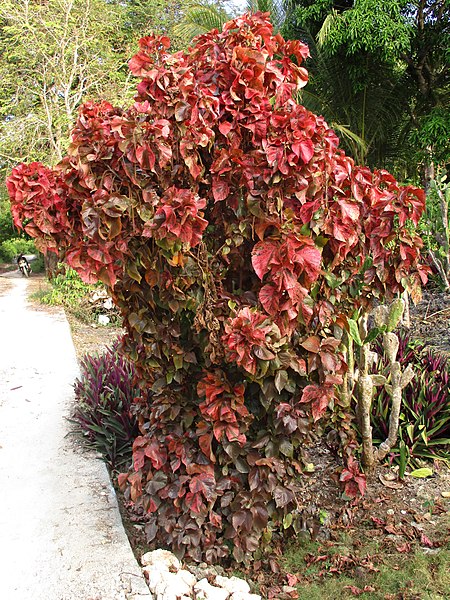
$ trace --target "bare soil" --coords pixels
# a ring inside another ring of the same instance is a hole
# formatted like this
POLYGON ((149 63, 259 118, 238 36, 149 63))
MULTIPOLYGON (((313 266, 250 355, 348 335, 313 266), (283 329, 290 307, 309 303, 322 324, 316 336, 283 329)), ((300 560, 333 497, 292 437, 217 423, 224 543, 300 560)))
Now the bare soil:
POLYGON ((450 355, 450 294, 436 290, 424 290, 422 301, 415 307, 411 307, 411 334, 429 345, 443 354, 450 355))

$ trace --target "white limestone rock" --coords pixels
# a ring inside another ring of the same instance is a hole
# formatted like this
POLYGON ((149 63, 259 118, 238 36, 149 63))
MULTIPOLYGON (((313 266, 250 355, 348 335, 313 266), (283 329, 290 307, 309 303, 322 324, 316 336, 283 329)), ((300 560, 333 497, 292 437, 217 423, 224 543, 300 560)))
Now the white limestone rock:
POLYGON ((225 589, 213 586, 205 579, 203 579, 195 584, 194 589, 195 600, 227 600, 229 597, 229 592, 225 589))
POLYGON ((177 557, 171 552, 166 550, 159 549, 151 552, 148 552, 142 556, 141 561, 143 566, 159 565, 161 569, 164 564, 166 570, 177 571, 181 569, 181 564, 177 557))
POLYGON ((230 598, 229 600, 262 600, 261 596, 260 595, 243 592, 235 592, 230 598))
POLYGON ((157 565, 151 565, 143 568, 142 570, 148 581, 148 586, 151 592, 155 592, 156 588, 158 587, 160 583, 164 581, 164 574, 169 573, 168 569, 161 567, 157 565))
POLYGON ((250 587, 248 583, 244 580, 240 578, 234 576, 230 577, 225 577, 218 575, 215 579, 215 584, 219 587, 223 588, 229 592, 229 594, 233 594, 238 592, 250 593, 250 587))
POLYGON ((177 574, 167 572, 164 581, 159 584, 155 591, 158 600, 159 600, 158 595, 161 600, 178 600, 182 596, 190 596, 191 592, 191 587, 180 579, 177 574))
POLYGON ((191 600, 192 584, 183 579, 183 573, 180 577, 180 572, 174 573, 166 569, 158 570, 154 564, 152 566, 143 568, 145 573, 146 571, 148 578, 148 585, 151 591, 155 596, 155 600, 178 600, 182 597, 187 597, 191 600))
POLYGON ((191 593, 197 581, 197 579, 191 572, 184 569, 180 569, 176 574, 176 575, 181 582, 185 584, 190 587, 190 592, 188 593, 191 593))

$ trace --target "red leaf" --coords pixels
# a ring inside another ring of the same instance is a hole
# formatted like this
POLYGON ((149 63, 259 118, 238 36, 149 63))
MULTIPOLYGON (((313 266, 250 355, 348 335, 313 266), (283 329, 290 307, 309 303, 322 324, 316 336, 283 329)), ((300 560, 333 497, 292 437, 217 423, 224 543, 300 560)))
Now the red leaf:
POLYGON ((299 402, 304 403, 311 402, 312 404, 311 410, 314 421, 317 421, 323 414, 325 412, 329 402, 333 395, 333 391, 328 387, 313 384, 305 387, 299 402))
POLYGON ((161 449, 159 445, 156 441, 151 441, 144 449, 145 456, 151 459, 152 465, 156 470, 160 470, 167 460, 167 451, 163 448, 161 449))
POLYGON ((213 176, 212 183, 212 189, 215 202, 224 200, 229 196, 230 188, 228 182, 222 178, 218 176, 213 176))
POLYGON ((420 540, 421 545, 426 546, 431 548, 434 547, 434 543, 423 533, 421 533, 420 540))
POLYGON ((215 490, 216 484, 214 475, 206 473, 201 473, 198 475, 193 477, 189 483, 189 487, 190 491, 194 494, 202 494, 208 502, 215 498, 217 494, 215 490))
POLYGON ((317 336, 311 336, 302 342, 301 341, 301 346, 310 352, 315 353, 319 353, 320 349, 320 338, 317 336))
POLYGON ((208 459, 212 461, 213 463, 216 460, 214 455, 212 451, 212 446, 211 446, 213 435, 211 434, 206 434, 199 436, 199 445, 202 451, 208 459))
POLYGON ((121 490, 123 490, 128 479, 128 473, 120 473, 118 476, 118 485, 121 490))
POLYGON ((201 494, 197 493, 188 492, 184 498, 184 502, 191 511, 196 514, 200 514, 205 511, 205 505, 202 499, 201 494))
POLYGON ((276 289, 272 284, 265 284, 261 289, 258 296, 262 306, 267 313, 272 316, 279 314, 280 298, 279 294, 276 289))
POLYGON ((314 154, 314 146, 312 142, 309 138, 307 138, 293 144, 292 145, 292 150, 297 156, 301 158, 304 163, 308 163, 312 158, 314 154))
POLYGON ((219 131, 225 136, 227 136, 232 128, 233 127, 232 123, 228 122, 229 121, 224 121, 219 124, 219 131))
POLYGON ((276 255, 279 246, 273 241, 263 241, 256 244, 252 252, 252 264, 256 274, 262 280, 265 274, 268 272, 270 263, 276 255))
POLYGON ((339 207, 341 211, 343 217, 345 221, 349 221, 353 223, 357 223, 360 218, 360 207, 356 203, 349 200, 339 199, 339 207))
POLYGON ((357 586, 348 585, 343 588, 344 589, 348 589, 353 595, 358 596, 364 593, 369 592, 374 592, 376 591, 374 587, 372 586, 367 585, 362 588, 357 587, 357 586))

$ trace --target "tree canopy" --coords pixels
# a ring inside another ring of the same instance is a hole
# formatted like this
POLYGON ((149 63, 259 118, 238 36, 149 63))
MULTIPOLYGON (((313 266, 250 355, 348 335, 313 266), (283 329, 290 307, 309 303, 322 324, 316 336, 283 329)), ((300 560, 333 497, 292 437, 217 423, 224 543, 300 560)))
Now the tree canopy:
POLYGON ((367 146, 366 157, 371 164, 391 164, 400 157, 409 167, 409 174, 418 161, 446 162, 449 157, 448 140, 450 136, 448 113, 450 94, 449 68, 450 4, 445 0, 420 0, 416 2, 401 0, 358 0, 334 2, 330 0, 293 0, 290 18, 285 25, 285 34, 309 41, 312 51, 312 60, 309 68, 312 73, 310 93, 323 103, 325 116, 330 120, 339 119, 352 131, 362 137, 367 146))

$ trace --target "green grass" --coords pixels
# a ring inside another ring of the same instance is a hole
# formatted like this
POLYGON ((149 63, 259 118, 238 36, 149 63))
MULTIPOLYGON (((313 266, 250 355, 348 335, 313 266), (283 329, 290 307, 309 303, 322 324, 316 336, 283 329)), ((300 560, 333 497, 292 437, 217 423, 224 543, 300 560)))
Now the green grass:
POLYGON ((450 547, 441 548, 438 553, 426 554, 419 548, 412 554, 389 553, 380 549, 376 542, 354 549, 349 539, 340 543, 325 549, 317 543, 309 543, 301 547, 292 545, 284 555, 283 569, 287 572, 300 574, 302 581, 298 586, 299 600, 325 600, 348 599, 356 597, 346 586, 354 586, 361 589, 368 585, 375 590, 364 592, 357 596, 363 600, 450 600, 450 547), (343 572, 333 573, 329 571, 339 563, 339 556, 355 556, 357 564, 347 568, 344 560, 343 572), (327 555, 327 559, 307 566, 308 555, 327 555), (374 572, 363 568, 364 558, 367 554, 378 571, 374 572))

